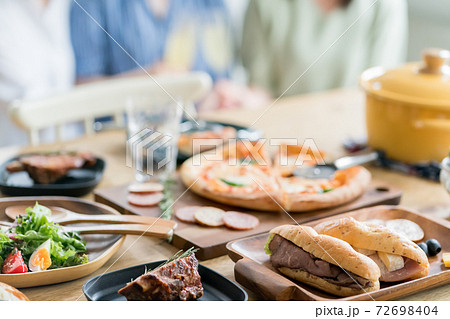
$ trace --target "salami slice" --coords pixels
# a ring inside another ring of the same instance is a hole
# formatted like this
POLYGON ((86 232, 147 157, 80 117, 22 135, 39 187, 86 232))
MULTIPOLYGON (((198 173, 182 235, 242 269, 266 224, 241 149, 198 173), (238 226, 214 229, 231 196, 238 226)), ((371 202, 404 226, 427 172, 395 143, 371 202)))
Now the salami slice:
POLYGON ((231 211, 224 213, 223 219, 225 226, 231 229, 240 230, 247 230, 255 228, 259 223, 259 219, 254 216, 249 214, 232 211, 231 211))
POLYGON ((196 221, 194 217, 195 212, 201 208, 200 206, 187 206, 177 209, 175 215, 180 221, 188 223, 196 223, 196 221))
POLYGON ((141 193, 145 193, 162 192, 164 188, 163 184, 157 183, 153 183, 149 182, 147 183, 138 183, 132 184, 128 186, 128 191, 131 193, 136 193, 140 194, 141 193))
POLYGON ((221 209, 213 207, 201 207, 200 209, 196 210, 195 214, 194 212, 194 217, 197 222, 202 225, 214 227, 222 226, 224 223, 223 224, 223 219, 224 211, 221 209))
POLYGON ((163 194, 160 192, 155 192, 151 193, 146 193, 142 194, 132 193, 128 194, 127 199, 130 204, 135 206, 144 207, 149 207, 157 205, 163 198, 163 194))

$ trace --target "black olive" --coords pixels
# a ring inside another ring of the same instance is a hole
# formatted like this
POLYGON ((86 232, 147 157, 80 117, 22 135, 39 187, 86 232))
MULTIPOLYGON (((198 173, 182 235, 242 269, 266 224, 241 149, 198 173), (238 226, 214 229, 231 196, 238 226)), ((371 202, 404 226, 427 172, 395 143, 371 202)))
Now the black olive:
POLYGON ((417 245, 424 251, 427 256, 429 256, 428 247, 426 243, 424 242, 422 242, 417 245))
POLYGON ((428 249, 429 256, 434 256, 438 254, 441 250, 441 246, 439 242, 435 239, 430 239, 426 241, 426 242, 428 249))

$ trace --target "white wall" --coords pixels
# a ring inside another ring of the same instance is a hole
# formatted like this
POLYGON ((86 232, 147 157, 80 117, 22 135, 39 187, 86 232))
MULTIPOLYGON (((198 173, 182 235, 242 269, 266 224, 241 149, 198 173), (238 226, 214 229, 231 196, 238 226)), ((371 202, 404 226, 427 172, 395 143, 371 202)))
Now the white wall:
POLYGON ((429 47, 438 47, 450 50, 450 0, 408 0, 409 8, 409 21, 410 25, 409 32, 409 45, 408 60, 412 61, 421 60, 420 54, 423 49, 429 47))

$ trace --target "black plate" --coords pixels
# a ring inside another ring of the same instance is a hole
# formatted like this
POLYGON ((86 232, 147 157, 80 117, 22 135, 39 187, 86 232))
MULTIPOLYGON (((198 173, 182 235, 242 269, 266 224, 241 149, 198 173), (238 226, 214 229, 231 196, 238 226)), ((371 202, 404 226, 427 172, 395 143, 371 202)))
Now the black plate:
MULTIPOLYGON (((94 277, 88 280, 83 286, 83 291, 87 299, 91 301, 126 301, 125 297, 116 292, 122 288, 133 279, 142 275, 146 270, 155 268, 165 261, 159 261, 126 268, 94 277)), ((203 301, 247 301, 248 297, 247 293, 239 286, 230 280, 209 268, 199 264, 199 272, 204 290, 204 295, 198 300, 203 301)))
MULTIPOLYGON (((63 196, 72 196, 76 197, 85 195, 92 191, 101 180, 105 166, 105 162, 98 157, 95 165, 89 167, 70 170, 66 176, 51 184, 37 184, 29 177, 28 173, 24 171, 20 172, 10 173, 6 170, 6 166, 12 161, 16 160, 20 157, 18 156, 7 161, 0 166, 0 190, 4 195, 13 196, 44 196, 48 195, 63 196)), ((20 156, 29 155, 30 154, 24 154, 20 156)))
MULTIPOLYGON (((186 121, 180 124, 180 134, 187 134, 196 132, 200 131, 213 130, 217 130, 225 126, 227 126, 235 128, 237 132, 237 139, 247 139, 253 141, 260 139, 263 135, 261 131, 254 129, 238 125, 225 123, 221 122, 197 120, 199 125, 192 121, 186 121)), ((178 154, 178 161, 182 162, 191 157, 192 155, 185 154, 179 151, 178 154)))

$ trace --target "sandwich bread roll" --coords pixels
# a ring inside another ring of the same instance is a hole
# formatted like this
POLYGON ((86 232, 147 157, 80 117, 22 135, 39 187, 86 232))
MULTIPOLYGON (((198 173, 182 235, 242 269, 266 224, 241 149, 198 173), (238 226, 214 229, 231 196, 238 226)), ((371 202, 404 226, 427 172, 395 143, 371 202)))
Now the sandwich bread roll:
POLYGON ((335 295, 342 296, 350 296, 379 289, 379 281, 380 271, 376 264, 368 257, 355 251, 347 242, 325 235, 319 235, 313 228, 306 226, 285 225, 274 228, 271 232, 266 245, 266 252, 270 254, 271 264, 282 273, 289 277, 335 295))
POLYGON ((369 223, 360 222, 351 217, 344 218, 326 221, 315 226, 315 230, 319 233, 335 237, 348 243, 356 249, 375 251, 369 257, 379 266, 381 273, 380 281, 391 282, 420 278, 428 275, 430 268, 429 262, 427 256, 419 246, 405 237, 383 226, 369 223))

